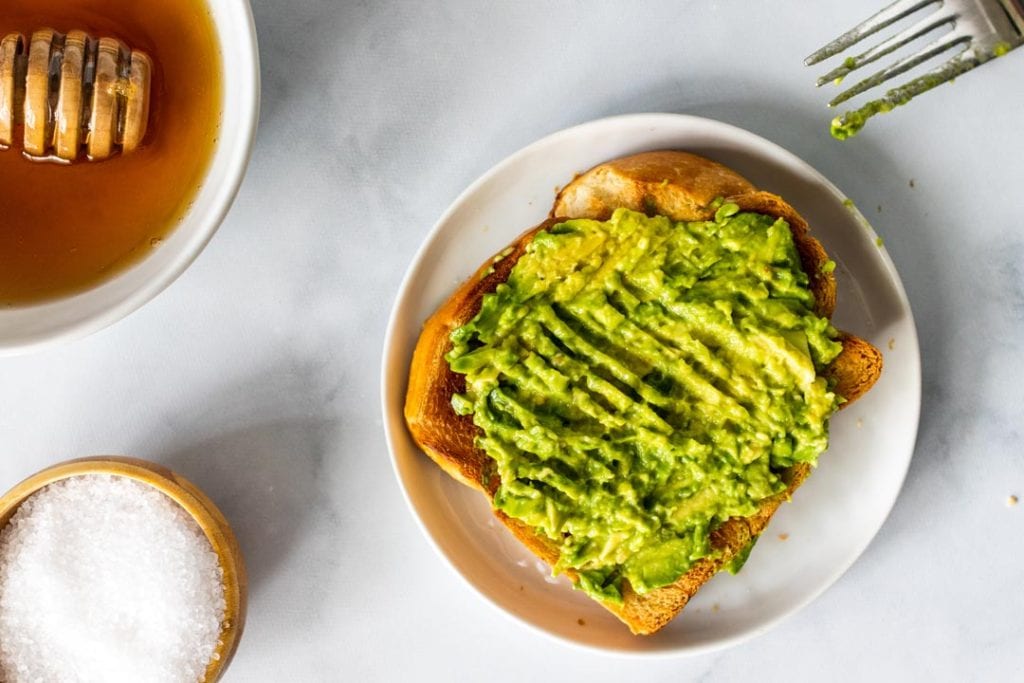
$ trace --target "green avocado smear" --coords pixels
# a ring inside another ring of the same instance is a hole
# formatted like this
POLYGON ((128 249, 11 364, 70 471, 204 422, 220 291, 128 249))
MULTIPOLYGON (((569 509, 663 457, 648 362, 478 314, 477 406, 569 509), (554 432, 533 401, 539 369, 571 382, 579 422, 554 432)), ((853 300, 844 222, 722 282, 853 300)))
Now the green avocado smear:
POLYGON ((699 559, 715 555, 709 534, 729 517, 753 515, 762 500, 786 489, 781 471, 796 463, 814 463, 828 445, 827 420, 840 402, 819 373, 842 349, 828 320, 813 313, 815 302, 786 221, 746 211, 731 203, 720 206, 713 221, 677 222, 619 208, 609 221, 570 219, 536 235, 503 284, 484 297, 478 315, 450 335, 454 346, 446 357, 453 372, 465 375, 466 391, 451 400, 457 414, 470 414, 481 431, 476 444, 493 459, 501 482, 493 497, 494 507, 554 541, 561 553, 553 572, 576 570, 579 588, 600 600, 621 602, 624 580, 639 594, 673 583, 699 559))

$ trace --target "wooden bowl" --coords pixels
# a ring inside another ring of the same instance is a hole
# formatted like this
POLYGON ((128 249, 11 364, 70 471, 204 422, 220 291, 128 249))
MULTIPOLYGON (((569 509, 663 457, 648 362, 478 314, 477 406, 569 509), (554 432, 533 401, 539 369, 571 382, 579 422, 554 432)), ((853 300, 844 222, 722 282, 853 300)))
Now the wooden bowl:
POLYGON ((230 526, 220 511, 206 495, 190 482, 168 469, 157 464, 134 458, 111 456, 101 456, 68 461, 43 470, 17 485, 0 498, 0 529, 4 528, 23 502, 41 489, 54 482, 75 476, 105 474, 126 477, 151 485, 175 501, 194 519, 208 539, 219 558, 223 573, 226 607, 220 640, 213 658, 207 667, 204 683, 214 683, 221 678, 235 653, 244 628, 247 605, 247 578, 243 559, 238 543, 230 526))

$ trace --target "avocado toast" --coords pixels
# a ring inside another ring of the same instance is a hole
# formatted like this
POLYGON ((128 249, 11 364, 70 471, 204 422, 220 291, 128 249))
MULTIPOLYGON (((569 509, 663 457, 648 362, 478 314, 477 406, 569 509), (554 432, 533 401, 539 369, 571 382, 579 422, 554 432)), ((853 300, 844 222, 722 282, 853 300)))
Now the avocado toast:
POLYGON ((496 515, 529 549, 619 617, 634 633, 649 634, 667 624, 710 577, 727 565, 737 567, 778 506, 803 482, 827 442, 827 416, 866 392, 881 373, 881 354, 865 341, 833 330, 828 322, 835 305, 834 265, 793 208, 718 163, 683 152, 650 152, 602 164, 577 178, 559 194, 550 218, 486 263, 426 322, 412 361, 405 413, 414 440, 450 475, 490 497, 496 515))

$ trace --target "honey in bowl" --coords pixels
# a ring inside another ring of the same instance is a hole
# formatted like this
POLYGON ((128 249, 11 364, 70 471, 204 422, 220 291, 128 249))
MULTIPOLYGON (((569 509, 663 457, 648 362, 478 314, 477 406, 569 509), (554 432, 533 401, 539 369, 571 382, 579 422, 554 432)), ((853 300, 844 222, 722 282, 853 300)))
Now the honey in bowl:
POLYGON ((212 158, 220 124, 222 68, 218 42, 208 6, 201 0, 5 0, 0 16, 0 36, 18 32, 27 38, 40 29, 51 28, 62 34, 78 29, 96 39, 111 38, 148 55, 153 65, 148 124, 142 143, 131 153, 121 153, 101 161, 79 160, 71 163, 31 160, 16 146, 0 151, 0 307, 29 305, 71 294, 97 285, 148 254, 179 223, 197 193, 212 158))

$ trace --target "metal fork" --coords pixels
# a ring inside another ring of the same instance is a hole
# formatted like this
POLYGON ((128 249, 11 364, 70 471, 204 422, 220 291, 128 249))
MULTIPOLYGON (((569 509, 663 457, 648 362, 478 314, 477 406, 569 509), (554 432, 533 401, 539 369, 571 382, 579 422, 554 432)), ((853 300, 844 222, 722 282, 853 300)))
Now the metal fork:
POLYGON ((956 53, 943 64, 904 84, 887 91, 883 97, 833 119, 831 127, 832 136, 843 140, 857 133, 870 117, 906 103, 923 92, 948 81, 992 59, 1003 55, 1024 43, 1024 0, 898 0, 806 58, 805 64, 810 66, 836 55, 871 35, 926 8, 933 9, 914 24, 856 56, 847 58, 837 67, 817 80, 818 86, 831 82, 838 84, 850 73, 887 55, 913 41, 943 29, 944 33, 916 53, 902 58, 844 91, 830 101, 829 106, 834 107, 947 51, 957 49, 956 53))

